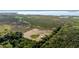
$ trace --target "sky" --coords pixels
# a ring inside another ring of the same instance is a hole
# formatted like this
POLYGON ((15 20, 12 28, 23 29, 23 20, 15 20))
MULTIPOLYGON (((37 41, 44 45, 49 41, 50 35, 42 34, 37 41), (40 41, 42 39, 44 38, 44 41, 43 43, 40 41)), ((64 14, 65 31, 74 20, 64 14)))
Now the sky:
MULTIPOLYGON (((75 10, 79 10, 79 8, 77 7, 79 7, 78 3, 79 5, 79 1, 77 0, 0 0, 0 10, 75 10)), ((21 11, 23 12, 18 12, 18 14, 28 14, 41 15, 79 15, 79 11, 75 12, 61 11, 21 11)), ((9 12, 17 12, 15 11, 6 11, 9 12)), ((3 11, 0 11, 1 12, 3 11)))
POLYGON ((79 5, 79 0, 0 0, 0 10, 79 10, 79 8, 77 7, 79 7, 78 3, 79 5))

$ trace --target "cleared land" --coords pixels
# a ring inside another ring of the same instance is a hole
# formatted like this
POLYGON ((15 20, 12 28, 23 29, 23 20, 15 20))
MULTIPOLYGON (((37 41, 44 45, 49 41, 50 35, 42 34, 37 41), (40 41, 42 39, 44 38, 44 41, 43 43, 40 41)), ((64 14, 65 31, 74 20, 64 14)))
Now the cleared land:
POLYGON ((28 31, 24 33, 24 37, 32 40, 39 41, 43 39, 40 39, 46 35, 49 35, 51 32, 51 30, 42 30, 35 28, 33 29, 28 31))

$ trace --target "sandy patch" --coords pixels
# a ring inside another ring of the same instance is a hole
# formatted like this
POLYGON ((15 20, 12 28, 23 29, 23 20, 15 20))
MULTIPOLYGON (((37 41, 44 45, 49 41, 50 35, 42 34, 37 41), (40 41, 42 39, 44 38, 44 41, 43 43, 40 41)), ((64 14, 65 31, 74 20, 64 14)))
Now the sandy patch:
POLYGON ((36 29, 37 28, 30 30, 24 33, 24 37, 29 39, 38 41, 43 40, 41 38, 45 36, 46 35, 47 35, 52 31, 48 30, 44 30, 36 29), (40 35, 36 38, 32 38, 31 36, 34 35, 40 35))

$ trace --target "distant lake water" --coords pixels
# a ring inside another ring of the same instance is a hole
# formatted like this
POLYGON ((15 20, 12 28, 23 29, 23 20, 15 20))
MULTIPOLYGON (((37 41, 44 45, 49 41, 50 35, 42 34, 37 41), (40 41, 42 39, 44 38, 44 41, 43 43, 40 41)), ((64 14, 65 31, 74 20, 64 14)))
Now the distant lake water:
POLYGON ((34 11, 30 10, 32 11, 26 10, 0 10, 0 13, 15 13, 27 15, 27 14, 36 15, 70 15, 79 16, 79 11, 51 11, 53 10, 49 11, 45 11, 47 10, 44 11, 42 9, 42 11, 40 10, 36 11, 38 10, 34 11))

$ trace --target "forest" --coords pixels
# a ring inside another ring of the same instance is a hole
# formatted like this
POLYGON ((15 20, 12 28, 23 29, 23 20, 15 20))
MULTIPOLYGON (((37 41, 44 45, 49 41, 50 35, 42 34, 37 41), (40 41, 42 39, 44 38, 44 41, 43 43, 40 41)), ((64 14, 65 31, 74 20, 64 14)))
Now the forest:
POLYGON ((12 14, 0 14, 0 48, 79 48, 79 16, 57 16, 41 15, 28 15, 12 14))

